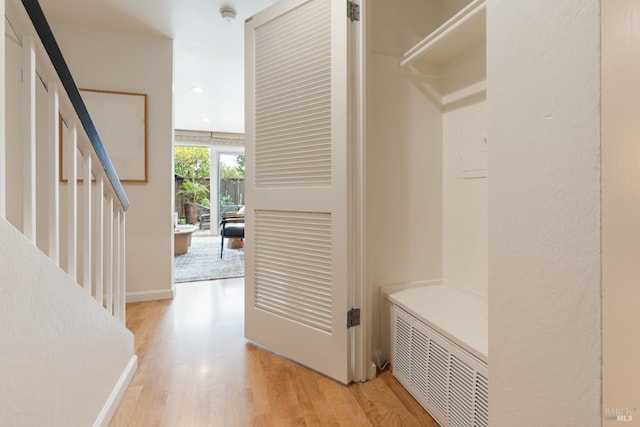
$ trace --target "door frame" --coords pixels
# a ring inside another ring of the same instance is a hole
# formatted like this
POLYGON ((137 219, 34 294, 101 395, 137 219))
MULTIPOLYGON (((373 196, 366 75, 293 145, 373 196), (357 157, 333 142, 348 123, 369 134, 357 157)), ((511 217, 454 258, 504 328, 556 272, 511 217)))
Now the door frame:
POLYGON ((366 105, 367 81, 366 77, 367 61, 367 1, 355 0, 354 3, 360 5, 360 21, 351 26, 350 63, 352 79, 351 84, 350 104, 351 142, 352 146, 351 153, 352 182, 350 186, 352 193, 352 216, 350 229, 352 230, 353 266, 352 272, 353 276, 352 306, 360 308, 361 314, 360 326, 352 329, 352 376, 354 382, 362 382, 376 378, 376 366, 373 362, 372 354, 373 350, 372 333, 371 287, 368 286, 366 244, 367 229, 366 212, 366 105))
MULTIPOLYGON (((213 161, 215 155, 216 166, 215 171, 216 193, 215 192, 216 200, 216 224, 220 224, 222 213, 221 215, 220 208, 220 185, 221 181, 220 172, 220 157, 223 155, 236 156, 245 154, 245 150, 244 146, 238 146, 234 151, 233 147, 227 147, 223 150, 217 150, 213 145, 211 153, 211 161, 213 161)), ((211 174, 214 175, 214 168, 211 168, 211 174)), ((219 235, 219 231, 216 231, 215 235, 219 235)), ((211 192, 210 195, 214 195, 211 192)), ((210 205, 212 203, 210 199, 210 205)), ((245 201, 243 198, 243 202, 245 201)), ((245 172, 246 175, 246 169, 245 172)))

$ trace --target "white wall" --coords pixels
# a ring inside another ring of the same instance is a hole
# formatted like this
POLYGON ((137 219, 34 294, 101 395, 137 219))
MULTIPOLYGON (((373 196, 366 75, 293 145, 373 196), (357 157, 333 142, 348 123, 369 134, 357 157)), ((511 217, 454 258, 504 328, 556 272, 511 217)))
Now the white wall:
POLYGON ((424 95, 398 68, 400 56, 422 37, 438 20, 439 9, 428 2, 405 0, 394 3, 380 0, 372 3, 370 28, 367 102, 368 106, 366 151, 367 189, 366 199, 367 231, 367 276, 373 299, 372 309, 374 346, 381 362, 387 359, 388 320, 385 306, 380 298, 380 288, 392 285, 431 280, 440 280, 442 276, 442 152, 441 138, 442 126, 439 111, 424 95))
POLYGON ((368 177, 367 216, 369 223, 368 249, 370 258, 369 277, 380 285, 387 285, 426 280, 440 279, 442 274, 442 258, 441 254, 442 236, 442 169, 441 122, 437 110, 427 102, 423 94, 397 70, 397 58, 379 56, 371 72, 374 102, 370 112, 373 118, 367 144, 368 177))
POLYGON ((38 250, 5 220, 0 219, 0 305, 0 377, 0 424, 10 426, 88 426, 97 421, 121 377, 132 373, 135 366, 132 334, 103 309, 47 257, 38 250))
POLYGON ((631 416, 634 420, 624 425, 640 425, 640 413, 636 412, 640 402, 640 371, 637 367, 637 356, 640 351, 640 312, 638 308, 640 267, 637 257, 640 252, 640 143, 640 124, 638 120, 640 116, 640 31, 640 3, 634 0, 602 1, 602 254, 603 306, 603 391, 604 425, 616 425, 616 410, 621 409, 623 415, 631 416))
POLYGON ((369 15, 368 30, 368 48, 370 52, 400 57, 411 47, 439 25, 441 10, 439 2, 410 0, 397 0, 393 1, 377 0, 371 0, 367 6, 369 15))
POLYGON ((132 206, 127 212, 127 260, 127 301, 149 300, 173 297, 173 227, 172 223, 173 201, 173 100, 172 95, 173 73, 173 42, 169 39, 72 25, 53 21, 51 25, 72 74, 78 86, 84 88, 143 93, 148 95, 147 115, 149 179, 148 183, 128 183, 123 185, 132 206))
POLYGON ((553 0, 533 0, 525 2, 494 0, 487 4, 489 178, 489 296, 490 422, 493 427, 522 426, 601 426, 600 217, 600 1, 560 2, 553 0))
POLYGON ((487 182, 486 173, 467 173, 464 168, 473 168, 479 163, 475 157, 481 157, 486 133, 486 102, 482 101, 446 112, 443 116, 443 183, 442 231, 443 237, 442 252, 443 274, 443 282, 463 289, 483 299, 487 299, 488 287, 488 229, 487 182))
POLYGON ((404 0, 385 1, 381 0, 371 0, 367 6, 372 14, 370 23, 372 31, 370 31, 370 51, 387 55, 400 56, 415 44, 468 4, 472 0, 430 0, 426 1, 404 0))

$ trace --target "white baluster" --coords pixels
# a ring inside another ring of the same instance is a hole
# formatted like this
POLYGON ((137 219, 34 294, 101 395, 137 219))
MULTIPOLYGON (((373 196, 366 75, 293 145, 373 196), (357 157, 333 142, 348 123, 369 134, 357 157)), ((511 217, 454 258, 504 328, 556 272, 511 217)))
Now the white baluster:
MULTIPOLYGON (((5 121, 6 109, 6 87, 5 78, 6 54, 5 41, 0 44, 0 218, 6 218, 6 141, 5 132, 6 126, 5 121)), ((0 16, 5 16, 5 2, 0 0, 0 16)), ((5 20, 3 19, 0 23, 0 33, 5 35, 5 20)))
POLYGON ((67 170, 67 215, 68 219, 67 234, 67 273, 75 280, 77 280, 77 218, 78 214, 77 209, 77 129, 75 123, 71 123, 70 129, 65 139, 65 163, 67 170))
POLYGON ((23 44, 22 57, 23 82, 22 86, 23 90, 22 102, 23 108, 23 170, 23 216, 22 231, 25 236, 33 242, 36 243, 36 178, 35 174, 36 162, 36 97, 35 89, 36 81, 35 43, 32 36, 25 34, 22 40, 23 44))
POLYGON ((113 257, 114 239, 114 204, 112 196, 109 194, 107 202, 106 229, 106 245, 105 249, 106 255, 105 265, 106 275, 106 308, 109 313, 113 314, 113 282, 114 280, 113 275, 114 261, 113 257))
POLYGON ((95 269, 95 298, 100 305, 103 305, 103 295, 104 289, 103 287, 104 279, 104 209, 105 205, 104 200, 104 178, 102 174, 99 174, 97 178, 96 199, 95 205, 96 213, 96 221, 95 228, 96 232, 95 253, 96 264, 95 269))
POLYGON ((60 147, 59 148, 60 139, 59 89, 57 83, 53 82, 49 83, 48 91, 49 113, 48 129, 49 165, 48 188, 48 231, 49 235, 48 242, 48 255, 58 266, 60 263, 60 233, 59 210, 59 197, 60 147))
POLYGON ((120 244, 120 209, 116 207, 114 222, 114 245, 113 249, 114 255, 114 271, 113 275, 114 281, 114 287, 113 291, 114 295, 114 316, 119 320, 120 312, 120 261, 121 263, 120 252, 121 249, 120 244))
POLYGON ((84 157, 84 166, 83 189, 84 198, 83 245, 83 286, 88 293, 91 294, 92 286, 92 200, 92 158, 89 152, 84 157))
POLYGON ((122 324, 126 324, 126 226, 126 212, 122 211, 121 213, 120 240, 121 249, 120 250, 120 286, 119 290, 120 300, 120 304, 119 319, 122 324))

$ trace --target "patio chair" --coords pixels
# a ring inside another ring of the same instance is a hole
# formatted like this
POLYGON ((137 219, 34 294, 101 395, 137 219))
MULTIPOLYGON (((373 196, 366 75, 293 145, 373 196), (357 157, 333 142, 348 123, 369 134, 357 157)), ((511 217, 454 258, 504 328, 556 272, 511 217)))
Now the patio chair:
POLYGON ((222 216, 220 227, 221 245, 220 258, 222 259, 223 255, 224 243, 224 238, 229 238, 244 239, 244 230, 245 226, 244 221, 244 213, 227 213, 222 216))

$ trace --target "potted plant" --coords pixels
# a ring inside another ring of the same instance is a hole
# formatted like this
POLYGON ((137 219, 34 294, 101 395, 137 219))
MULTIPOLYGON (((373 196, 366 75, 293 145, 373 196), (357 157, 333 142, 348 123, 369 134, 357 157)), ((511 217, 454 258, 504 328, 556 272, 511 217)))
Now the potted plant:
POLYGON ((182 197, 183 199, 186 221, 189 224, 194 224, 197 222, 198 214, 198 206, 201 201, 207 197, 208 193, 206 186, 197 182, 189 180, 185 180, 177 192, 177 195, 182 197))

